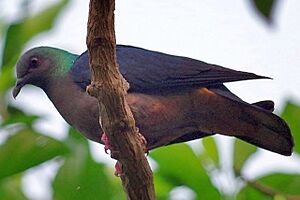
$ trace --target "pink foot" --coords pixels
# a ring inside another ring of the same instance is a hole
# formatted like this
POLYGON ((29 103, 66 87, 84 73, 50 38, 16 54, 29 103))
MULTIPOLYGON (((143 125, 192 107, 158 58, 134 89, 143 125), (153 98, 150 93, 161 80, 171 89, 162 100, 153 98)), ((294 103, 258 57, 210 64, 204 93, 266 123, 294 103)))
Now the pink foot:
MULTIPOLYGON (((111 152, 112 148, 112 147, 106 134, 105 133, 104 131, 101 137, 101 141, 104 142, 104 147, 105 153, 107 153, 108 155, 108 150, 110 150, 111 152)), ((115 170, 114 175, 119 177, 123 174, 122 170, 122 166, 120 162, 118 160, 115 165, 115 170)))
MULTIPOLYGON (((101 137, 101 141, 104 142, 104 146, 105 154, 106 152, 108 155, 108 150, 112 151, 112 147, 106 134, 104 131, 101 137)), ((148 155, 147 142, 143 135, 138 132, 138 140, 142 146, 145 153, 148 155)), ((115 171, 114 175, 120 177, 122 175, 123 175, 122 165, 118 160, 115 165, 115 171)))
POLYGON ((123 175, 122 165, 118 160, 115 165, 115 170, 114 175, 118 177, 121 177, 119 176, 123 175))
POLYGON ((101 137, 101 141, 105 142, 104 143, 104 149, 106 154, 108 154, 108 150, 111 150, 112 148, 108 138, 106 134, 105 135, 104 131, 101 137))

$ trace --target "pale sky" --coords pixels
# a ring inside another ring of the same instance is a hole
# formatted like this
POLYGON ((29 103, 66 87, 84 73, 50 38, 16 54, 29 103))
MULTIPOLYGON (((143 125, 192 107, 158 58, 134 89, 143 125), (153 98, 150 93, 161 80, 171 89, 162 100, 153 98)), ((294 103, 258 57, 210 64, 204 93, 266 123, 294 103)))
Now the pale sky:
MULTIPOLYGON (((275 101, 276 112, 280 112, 286 100, 291 99, 300 105, 300 64, 299 60, 300 44, 300 11, 300 0, 279 1, 275 15, 275 21, 274 26, 270 27, 257 15, 253 11, 248 0, 184 0, 116 0, 116 31, 117 43, 132 45, 171 54, 185 56, 239 70, 251 72, 273 78, 273 80, 259 80, 238 82, 226 84, 232 91, 245 100, 249 102, 271 99, 275 101)), ((73 0, 59 19, 54 29, 48 33, 40 35, 27 45, 27 49, 37 46, 52 46, 62 48, 78 54, 86 50, 85 40, 88 9, 88 1, 80 0, 73 0)), ((31 87, 26 87, 20 94, 16 103, 29 112, 47 115, 45 119, 36 126, 54 137, 62 138, 66 128, 65 123, 44 94, 38 89, 31 87)), ((251 177, 259 175, 261 164, 267 169, 283 169, 287 166, 294 171, 300 172, 300 168, 292 161, 298 158, 283 157, 263 150, 255 162, 250 163, 245 174, 251 177)), ((11 19, 15 18, 18 11, 13 6, 21 0, 1 0, 0 8, 5 7, 4 13, 11 19)), ((31 10, 35 11, 45 5, 45 1, 36 0, 31 10)), ((41 189, 36 191, 31 191, 30 195, 35 192, 37 196, 47 197, 47 191, 41 189)), ((103 157, 102 153, 94 153, 97 160, 108 160, 107 156, 103 157)), ((93 144, 93 152, 103 151, 102 146, 93 144)), ((39 181, 29 176, 29 182, 39 181)), ((47 0, 48 4, 57 1, 47 0)))

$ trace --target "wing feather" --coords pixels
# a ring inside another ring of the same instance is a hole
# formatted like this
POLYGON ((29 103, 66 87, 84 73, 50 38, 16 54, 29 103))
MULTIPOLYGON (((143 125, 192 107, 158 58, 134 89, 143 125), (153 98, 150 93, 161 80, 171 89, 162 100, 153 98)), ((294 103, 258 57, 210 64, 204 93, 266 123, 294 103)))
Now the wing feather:
MULTIPOLYGON (((150 91, 174 89, 178 90, 193 87, 206 87, 234 81, 268 78, 251 73, 233 70, 231 69, 185 57, 175 56, 130 46, 117 45, 117 60, 122 74, 129 83, 131 92, 145 92, 150 91)), ((78 57, 73 66, 70 73, 74 81, 83 89, 91 83, 91 76, 89 66, 88 53, 86 51, 78 57)))

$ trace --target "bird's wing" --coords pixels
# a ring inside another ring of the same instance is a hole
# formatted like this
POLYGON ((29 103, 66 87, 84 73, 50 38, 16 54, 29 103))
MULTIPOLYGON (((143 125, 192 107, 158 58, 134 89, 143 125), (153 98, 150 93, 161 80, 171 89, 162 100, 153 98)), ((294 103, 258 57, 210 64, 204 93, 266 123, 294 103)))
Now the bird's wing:
MULTIPOLYGON (((252 73, 243 72, 230 69, 189 58, 170 55, 162 53, 129 46, 117 45, 117 61, 119 65, 121 73, 130 84, 130 90, 137 92, 158 91, 156 90, 174 89, 178 90, 193 87, 203 87, 220 84, 228 82, 243 80, 267 78, 268 77, 259 76, 252 73)), ((71 71, 73 79, 78 85, 84 89, 90 82, 90 73, 88 65, 88 56, 86 52, 78 57, 71 71)))
POLYGON ((87 51, 78 56, 70 70, 70 75, 72 79, 78 86, 84 90, 85 90, 87 86, 91 83, 91 74, 89 64, 89 60, 87 51))

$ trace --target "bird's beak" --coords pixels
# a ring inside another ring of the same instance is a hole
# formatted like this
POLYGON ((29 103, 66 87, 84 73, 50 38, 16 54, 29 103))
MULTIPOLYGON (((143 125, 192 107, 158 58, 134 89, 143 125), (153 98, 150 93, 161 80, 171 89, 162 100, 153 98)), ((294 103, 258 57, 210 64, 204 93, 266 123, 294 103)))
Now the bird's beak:
POLYGON ((16 98, 23 86, 27 84, 27 80, 26 77, 21 77, 23 78, 18 78, 15 86, 12 93, 14 98, 16 99, 16 98))

